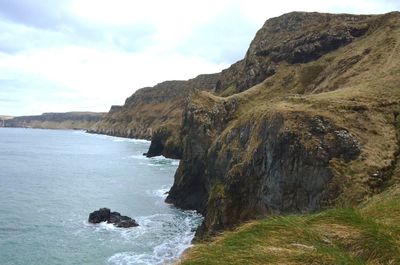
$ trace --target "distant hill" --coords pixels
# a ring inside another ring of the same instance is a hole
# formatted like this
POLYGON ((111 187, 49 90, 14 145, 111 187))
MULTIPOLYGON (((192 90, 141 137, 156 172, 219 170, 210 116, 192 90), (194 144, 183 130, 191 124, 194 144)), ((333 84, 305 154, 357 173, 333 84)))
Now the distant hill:
POLYGON ((13 118, 15 117, 11 116, 0 115, 0 119, 3 120, 8 120, 13 118))
POLYGON ((11 127, 32 128, 55 129, 76 129, 87 130, 97 122, 103 117, 104 113, 88 112, 67 112, 65 113, 43 113, 42 115, 24 116, 15 117, 5 116, 0 116, 0 127, 11 127))

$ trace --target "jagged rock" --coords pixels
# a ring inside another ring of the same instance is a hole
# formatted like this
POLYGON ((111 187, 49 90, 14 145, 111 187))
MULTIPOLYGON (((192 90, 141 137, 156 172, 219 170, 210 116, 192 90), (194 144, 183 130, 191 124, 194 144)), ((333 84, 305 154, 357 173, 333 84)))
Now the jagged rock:
POLYGON ((134 227, 138 226, 138 224, 135 220, 131 218, 126 216, 122 216, 120 213, 116 212, 111 212, 110 209, 106 208, 101 208, 97 211, 93 211, 95 212, 90 213, 88 221, 90 223, 95 223, 105 222, 114 224, 117 227, 125 228, 134 227))
POLYGON ((110 215, 108 222, 113 224, 118 227, 125 228, 134 227, 138 226, 138 224, 135 220, 131 218, 126 216, 122 216, 120 213, 116 212, 111 212, 110 215))
POLYGON ((334 191, 329 189, 329 184, 333 177, 329 164, 333 158, 349 161, 357 158, 361 151, 361 145, 347 130, 340 128, 328 119, 320 116, 314 117, 298 113, 294 115, 277 114, 254 121, 241 121, 229 126, 229 130, 223 133, 226 127, 235 117, 236 107, 238 103, 232 99, 221 102, 197 94, 185 112, 183 124, 183 156, 175 177, 175 182, 168 195, 166 201, 184 209, 195 209, 205 215, 204 222, 197 234, 210 233, 232 226, 242 221, 267 213, 311 212, 320 209, 325 201, 335 196, 334 191), (288 130, 289 125, 295 121, 294 126, 288 130))
POLYGON ((101 208, 97 211, 93 211, 95 212, 90 213, 89 217, 88 222, 92 223, 96 223, 105 222, 109 220, 110 218, 110 209, 106 208, 101 208))
POLYGON ((156 131, 153 135, 152 139, 151 144, 148 151, 145 155, 148 157, 151 157, 163 155, 163 156, 174 159, 180 159, 182 155, 182 147, 181 140, 179 135, 180 131, 176 126, 171 127, 163 126, 156 130, 156 131))
POLYGON ((372 16, 360 16, 345 14, 340 15, 302 12, 292 12, 278 17, 267 20, 263 27, 258 31, 249 48, 244 59, 234 64, 229 68, 221 72, 217 88, 217 91, 222 91, 230 86, 234 86, 237 91, 243 91, 261 82, 276 73, 278 63, 284 61, 292 64, 303 63, 315 60, 329 52, 350 43, 355 39, 365 34, 369 28, 368 20, 372 16))

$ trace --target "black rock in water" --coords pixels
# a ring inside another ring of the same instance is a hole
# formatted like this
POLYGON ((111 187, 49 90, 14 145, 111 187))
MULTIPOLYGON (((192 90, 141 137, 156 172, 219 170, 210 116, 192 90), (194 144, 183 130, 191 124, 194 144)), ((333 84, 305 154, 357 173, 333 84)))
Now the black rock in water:
POLYGON ((111 212, 110 214, 110 218, 108 221, 109 223, 113 223, 115 226, 125 228, 134 227, 138 226, 138 223, 133 219, 127 216, 122 216, 120 213, 116 212, 111 212))
POLYGON ((91 223, 98 223, 108 221, 110 218, 110 209, 106 208, 101 208, 97 211, 93 211, 95 212, 90 213, 88 221, 91 223))
POLYGON ((111 210, 107 208, 101 208, 97 211, 93 211, 95 212, 90 213, 88 221, 90 223, 96 223, 105 222, 114 224, 117 227, 125 228, 134 227, 138 226, 138 223, 133 219, 127 216, 122 216, 120 213, 116 212, 111 212, 111 210))

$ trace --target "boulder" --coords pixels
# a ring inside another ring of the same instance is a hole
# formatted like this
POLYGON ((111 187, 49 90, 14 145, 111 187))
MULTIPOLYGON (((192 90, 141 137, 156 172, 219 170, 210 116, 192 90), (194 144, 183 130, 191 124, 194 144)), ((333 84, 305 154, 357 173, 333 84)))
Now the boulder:
POLYGON ((135 227, 138 226, 138 223, 133 219, 127 216, 124 216, 117 212, 111 212, 110 217, 110 218, 108 221, 108 222, 113 224, 117 227, 127 228, 131 227, 135 227))
POLYGON ((138 226, 138 223, 133 219, 127 216, 124 216, 117 212, 111 212, 111 210, 107 208, 101 208, 97 211, 93 211, 95 212, 90 213, 88 221, 90 223, 96 223, 105 222, 114 224, 117 227, 125 228, 134 227, 138 226))
POLYGON ((101 208, 97 211, 93 211, 95 212, 90 213, 88 221, 91 223, 98 223, 108 221, 110 218, 110 209, 106 208, 101 208))

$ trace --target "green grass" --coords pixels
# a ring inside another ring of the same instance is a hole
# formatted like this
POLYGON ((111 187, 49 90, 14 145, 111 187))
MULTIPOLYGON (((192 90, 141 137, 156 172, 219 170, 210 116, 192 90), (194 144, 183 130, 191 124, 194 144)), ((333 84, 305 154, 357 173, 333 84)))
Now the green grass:
POLYGON ((232 95, 236 93, 237 93, 235 85, 231 85, 225 89, 220 95, 222 97, 227 97, 232 95))
POLYGON ((362 206, 355 208, 343 208, 326 210, 320 213, 313 214, 278 216, 251 222, 242 226, 235 230, 226 232, 210 242, 204 242, 193 247, 184 256, 182 264, 291 264, 400 264, 400 186, 396 186, 374 197, 362 206))
MULTIPOLYGON (((347 162, 337 158, 331 160, 329 166, 333 173, 332 190, 339 190, 338 196, 327 203, 332 209, 313 214, 278 216, 250 222, 239 227, 235 230, 225 232, 211 241, 197 244, 184 255, 182 264, 400 264, 400 185, 400 168, 397 157, 399 149, 399 117, 394 115, 400 112, 400 78, 398 74, 400 67, 400 27, 397 18, 393 18, 387 25, 313 62, 293 65, 280 62, 277 72, 263 82, 243 92, 231 95, 231 88, 227 88, 226 98, 200 92, 192 101, 199 110, 217 109, 230 104, 236 106, 222 132, 215 130, 215 141, 224 143, 219 153, 222 158, 229 152, 237 155, 224 177, 229 181, 231 176, 242 177, 241 170, 247 169, 261 143, 258 128, 278 115, 284 119, 284 128, 297 134, 305 147, 311 150, 315 147, 307 118, 323 117, 339 128, 347 129, 359 142, 362 147, 361 153, 357 159, 347 162), (239 137, 232 141, 226 140, 234 128, 242 128, 251 125, 250 138, 245 148, 240 149, 239 137), (379 177, 374 177, 374 172, 380 172, 379 177), (392 43, 388 36, 394 37, 392 43)), ((212 190, 208 203, 211 205, 222 197, 229 201, 229 189, 223 190, 219 183, 212 190)))

